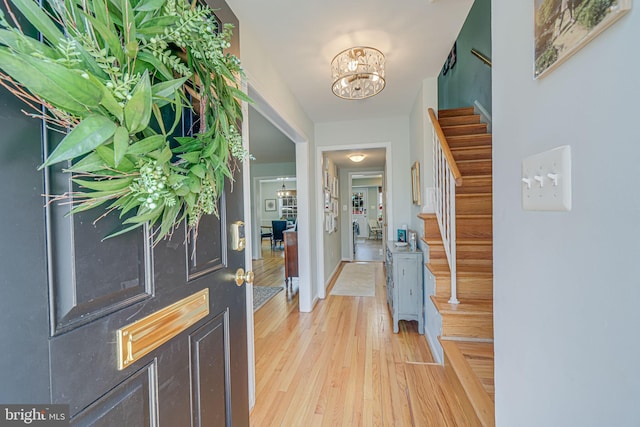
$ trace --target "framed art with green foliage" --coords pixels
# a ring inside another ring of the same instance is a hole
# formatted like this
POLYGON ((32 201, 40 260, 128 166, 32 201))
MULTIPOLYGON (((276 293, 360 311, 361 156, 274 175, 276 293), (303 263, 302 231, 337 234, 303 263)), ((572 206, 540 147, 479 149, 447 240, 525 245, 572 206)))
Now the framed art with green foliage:
POLYGON ((58 164, 71 175, 74 185, 71 191, 50 197, 51 201, 74 204, 71 214, 101 207, 98 217, 117 211, 122 223, 109 237, 118 235, 148 223, 153 226, 154 243, 170 234, 183 219, 195 231, 202 215, 218 214, 218 202, 226 180, 233 180, 233 173, 239 163, 251 157, 243 147, 239 126, 242 120, 241 101, 250 101, 239 87, 242 72, 239 59, 225 51, 230 47, 231 26, 221 28, 211 9, 195 1, 175 0, 45 0, 43 9, 33 0, 10 0, 8 14, 0 16, 0 84, 26 103, 31 116, 43 120, 48 128, 63 135, 60 142, 47 156, 40 169, 58 164), (185 111, 192 112, 198 119, 188 134, 177 132, 185 111), (24 32, 17 14, 22 15, 42 36, 36 39, 24 32))
POLYGON ((632 0, 534 0, 535 12, 535 47, 534 78, 542 77, 554 69, 581 48, 620 18, 631 9, 632 0))

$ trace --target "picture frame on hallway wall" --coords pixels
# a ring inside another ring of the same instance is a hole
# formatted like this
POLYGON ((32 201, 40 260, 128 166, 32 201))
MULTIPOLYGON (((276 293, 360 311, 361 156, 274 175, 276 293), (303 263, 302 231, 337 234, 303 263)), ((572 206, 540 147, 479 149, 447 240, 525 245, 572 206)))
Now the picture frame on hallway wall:
POLYGON ((420 174, 420 167, 419 162, 415 161, 411 168, 412 197, 412 203, 417 205, 421 205, 420 174))
POLYGON ((534 79, 542 78, 555 69, 588 43, 626 14, 632 8, 632 0, 534 0, 534 79))

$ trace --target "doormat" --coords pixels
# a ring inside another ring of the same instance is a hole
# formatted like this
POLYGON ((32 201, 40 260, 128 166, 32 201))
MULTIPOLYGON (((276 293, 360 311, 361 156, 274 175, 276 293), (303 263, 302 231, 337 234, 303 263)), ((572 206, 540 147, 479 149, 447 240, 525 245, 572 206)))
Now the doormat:
POLYGON ((375 296, 375 272, 376 264, 370 263, 349 263, 344 265, 340 274, 330 294, 344 296, 375 296))
POLYGON ((265 304, 278 293, 284 289, 280 287, 253 286, 253 311, 255 312, 265 304))

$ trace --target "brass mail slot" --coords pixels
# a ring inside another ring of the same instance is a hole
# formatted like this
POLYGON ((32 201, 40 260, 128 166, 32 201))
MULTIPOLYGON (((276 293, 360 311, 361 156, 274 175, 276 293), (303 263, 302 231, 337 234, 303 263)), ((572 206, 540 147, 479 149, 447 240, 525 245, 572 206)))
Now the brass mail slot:
POLYGON ((209 289, 205 289, 172 304, 144 318, 134 322, 122 328, 117 331, 118 357, 118 370, 122 370, 191 326, 209 314, 209 289))

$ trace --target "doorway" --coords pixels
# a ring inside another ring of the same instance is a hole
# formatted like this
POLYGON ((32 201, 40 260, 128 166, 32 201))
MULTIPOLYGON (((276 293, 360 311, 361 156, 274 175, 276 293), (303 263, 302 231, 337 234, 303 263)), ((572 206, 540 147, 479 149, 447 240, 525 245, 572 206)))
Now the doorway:
POLYGON ((354 172, 349 174, 351 193, 351 221, 354 231, 351 236, 352 252, 354 261, 383 261, 383 226, 386 209, 383 190, 384 174, 381 170, 372 172, 354 172))
MULTIPOLYGON (((386 224, 391 221, 384 206, 392 204, 392 193, 385 190, 392 187, 391 143, 372 143, 371 144, 331 146, 317 147, 316 158, 316 211, 322 218, 327 216, 327 210, 324 169, 327 159, 336 167, 340 188, 338 202, 339 211, 338 218, 338 227, 329 233, 326 221, 319 220, 316 224, 317 239, 319 298, 325 298, 327 286, 342 261, 352 261, 354 257, 354 230, 352 214, 352 197, 351 174, 365 174, 381 176, 380 181, 375 184, 376 191, 371 196, 367 196, 367 215, 371 210, 377 213, 372 217, 377 218, 378 200, 381 196, 382 214, 380 242, 374 253, 378 254, 378 247, 383 247, 386 237, 386 224), (363 157, 359 163, 350 158, 363 157), (370 209, 371 201, 375 202, 374 207, 370 209), (363 156, 353 156, 354 152, 363 156)), ((369 233, 368 223, 361 222, 358 226, 362 236, 369 233)))

